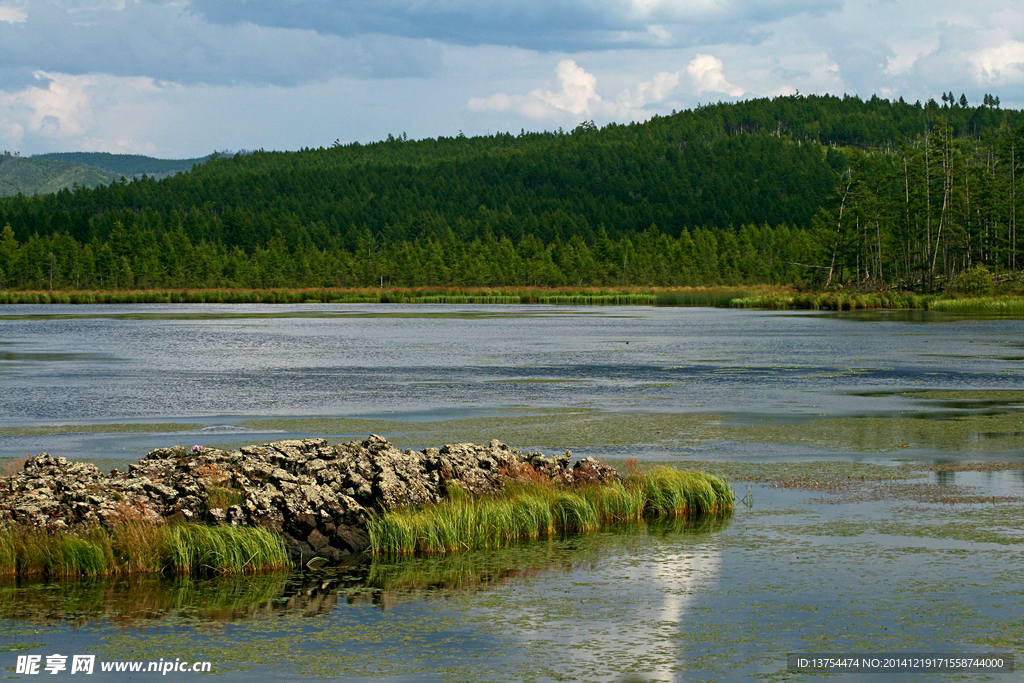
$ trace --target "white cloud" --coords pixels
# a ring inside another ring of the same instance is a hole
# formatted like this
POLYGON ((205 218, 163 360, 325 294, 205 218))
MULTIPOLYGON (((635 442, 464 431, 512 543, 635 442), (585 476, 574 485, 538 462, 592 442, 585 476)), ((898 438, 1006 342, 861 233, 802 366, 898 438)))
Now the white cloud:
POLYGON ((129 128, 118 114, 120 107, 128 103, 139 104, 139 95, 160 92, 163 88, 148 78, 116 78, 100 75, 82 76, 56 73, 36 72, 35 77, 39 83, 11 93, 0 91, 0 138, 8 147, 17 148, 26 143, 36 149, 81 149, 116 152, 139 152, 155 148, 144 140, 136 140, 124 134, 129 128))
POLYGON ((678 85, 680 77, 680 71, 674 72, 661 72, 652 79, 639 84, 634 92, 625 91, 618 97, 619 101, 631 108, 641 108, 650 103, 658 103, 664 101, 667 97, 678 85))
POLYGON ((4 126, 4 138, 18 145, 26 135, 38 134, 50 138, 69 138, 80 134, 87 124, 91 114, 87 89, 96 82, 92 78, 35 72, 38 80, 48 82, 44 87, 32 86, 11 94, 0 92, 0 120, 4 126))
POLYGON ((630 10, 624 14, 644 18, 655 16, 660 16, 678 19, 689 18, 718 13, 726 10, 729 3, 723 0, 629 0, 630 10))
POLYGON ((597 91, 597 78, 569 58, 559 62, 556 68, 556 75, 560 88, 556 91, 536 89, 526 95, 498 93, 486 98, 470 98, 468 105, 470 111, 514 111, 533 119, 558 121, 567 117, 577 123, 582 119, 595 118, 646 119, 653 113, 642 110, 646 105, 663 101, 678 84, 680 73, 661 72, 652 79, 639 83, 633 91, 625 90, 614 100, 604 100, 597 91))
POLYGON ((290 148, 328 144, 335 139, 369 141, 406 131, 411 136, 482 134, 488 131, 570 127, 588 118, 597 122, 641 120, 710 99, 791 93, 883 95, 921 101, 952 89, 976 103, 986 91, 1000 96, 1004 107, 1024 105, 1024 8, 1019 0, 987 0, 984 11, 965 10, 962 0, 679 0, 510 0, 500 3, 471 0, 382 0, 361 3, 345 0, 0 0, 0 143, 25 153, 86 148, 190 156, 225 148, 290 148))
POLYGON ((566 59, 559 62, 556 68, 556 75, 561 88, 556 92, 536 90, 531 92, 531 96, 547 104, 555 109, 567 112, 577 117, 590 114, 592 104, 597 104, 602 100, 596 92, 596 77, 578 66, 575 61, 566 59))
POLYGON ((674 41, 674 37, 671 32, 666 29, 663 25, 657 24, 653 24, 646 27, 648 33, 653 39, 653 43, 656 45, 671 45, 674 41))
POLYGON ((978 81, 993 83, 1001 83, 1020 82, 1024 76, 1024 43, 1016 40, 1009 40, 998 46, 981 50, 973 56, 973 63, 975 70, 975 76, 978 81))
POLYGON ((936 35, 917 40, 897 40, 892 42, 891 47, 894 54, 888 58, 884 72, 889 75, 898 75, 908 72, 919 58, 935 50, 938 46, 938 36, 936 35))
POLYGON ((783 85, 778 88, 767 93, 768 97, 785 97, 795 95, 798 91, 790 85, 783 85))
POLYGON ((738 97, 744 95, 744 90, 729 83, 726 79, 723 72, 723 64, 721 60, 709 54, 699 54, 687 65, 687 71, 692 78, 698 94, 709 92, 727 94, 733 97, 738 97))
POLYGON ((0 22, 4 22, 12 24, 23 23, 27 21, 28 16, 27 12, 23 9, 15 7, 4 6, 0 6, 0 22))

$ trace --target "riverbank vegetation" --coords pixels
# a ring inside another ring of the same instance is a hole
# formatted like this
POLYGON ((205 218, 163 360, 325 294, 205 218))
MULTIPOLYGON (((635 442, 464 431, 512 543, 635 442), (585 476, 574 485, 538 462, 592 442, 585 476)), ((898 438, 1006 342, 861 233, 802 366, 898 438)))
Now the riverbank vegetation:
POLYGON ((691 306, 799 310, 851 311, 856 310, 911 310, 1016 315, 1024 314, 1024 297, 1009 294, 982 296, 947 294, 917 294, 913 292, 892 290, 860 292, 848 290, 828 291, 804 291, 774 286, 749 286, 743 287, 656 288, 652 287, 594 288, 576 287, 554 288, 482 288, 298 289, 236 290, 228 289, 190 290, 64 291, 0 291, 0 304, 385 304, 563 305, 582 306, 621 305, 644 306, 691 306))
POLYGON ((55 578, 77 578, 153 572, 174 575, 253 574, 289 567, 291 562, 281 537, 261 528, 215 527, 198 524, 177 524, 130 522, 108 529, 97 527, 82 531, 43 532, 19 527, 0 528, 0 576, 55 578))
POLYGON ((370 514, 369 531, 372 552, 381 555, 433 554, 502 548, 524 540, 535 540, 561 534, 590 533, 607 524, 641 520, 647 517, 666 518, 720 514, 732 509, 734 492, 723 479, 701 472, 684 472, 666 466, 646 470, 633 469, 623 480, 563 488, 548 482, 522 481, 497 494, 475 496, 455 488, 448 499, 426 507, 396 509, 370 514))
POLYGON ((0 290, 0 304, 132 304, 136 303, 229 304, 290 304, 313 303, 349 304, 498 304, 727 306, 732 299, 748 296, 752 291, 773 291, 778 288, 699 287, 694 288, 615 287, 607 288, 581 287, 543 288, 539 287, 465 288, 424 287, 420 288, 371 288, 349 289, 329 288, 307 289, 211 289, 90 291, 0 290))

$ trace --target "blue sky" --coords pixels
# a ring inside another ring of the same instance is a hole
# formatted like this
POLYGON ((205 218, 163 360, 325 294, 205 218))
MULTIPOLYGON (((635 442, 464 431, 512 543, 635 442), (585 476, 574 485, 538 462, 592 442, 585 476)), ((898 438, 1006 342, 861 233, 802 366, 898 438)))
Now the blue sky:
POLYGON ((225 0, 0 0, 0 147, 30 154, 52 151, 105 151, 175 157, 203 155, 215 149, 292 149, 330 145, 334 141, 372 141, 403 132, 415 137, 575 127, 577 123, 639 120, 706 102, 802 92, 927 99, 951 90, 976 102, 987 92, 999 95, 1004 106, 1024 106, 1024 6, 1017 0, 996 0, 971 4, 947 0, 531 0, 225 0))

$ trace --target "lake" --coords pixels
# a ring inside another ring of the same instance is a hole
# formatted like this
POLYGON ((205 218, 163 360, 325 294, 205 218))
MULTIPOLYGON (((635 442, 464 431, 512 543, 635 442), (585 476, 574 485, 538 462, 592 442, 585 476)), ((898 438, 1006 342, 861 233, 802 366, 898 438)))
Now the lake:
MULTIPOLYGON (((94 654, 102 661, 206 660, 224 680, 246 680, 551 681, 816 680, 817 674, 786 671, 789 653, 926 653, 1019 655, 1024 649, 1024 380, 1024 320, 913 312, 805 313, 693 308, 612 307, 329 305, 0 306, 0 457, 43 452, 120 468, 156 447, 199 444, 223 447, 313 435, 348 441, 374 432, 412 449, 496 438, 518 448, 705 469, 727 476, 741 502, 726 520, 631 525, 587 536, 528 544, 505 551, 393 562, 379 561, 266 577, 171 580, 148 576, 74 583, 0 585, 0 614, 6 634, 0 668, 14 679, 17 655, 94 654)), ((836 673, 835 680, 919 680, 916 673, 836 673)), ((159 675, 97 672, 93 680, 155 680, 159 675)), ((974 679, 974 674, 932 673, 935 679, 974 679)), ((1014 673, 990 673, 991 680, 1016 680, 1014 673)))

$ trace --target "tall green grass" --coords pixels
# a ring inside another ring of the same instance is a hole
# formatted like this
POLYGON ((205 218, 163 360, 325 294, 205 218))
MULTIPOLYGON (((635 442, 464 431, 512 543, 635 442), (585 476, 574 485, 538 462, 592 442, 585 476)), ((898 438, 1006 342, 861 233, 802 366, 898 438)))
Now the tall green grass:
POLYGON ((62 531, 49 533, 13 527, 0 528, 0 576, 76 578, 150 572, 160 572, 177 575, 250 574, 290 567, 288 554, 281 537, 261 528, 213 527, 197 524, 173 524, 129 523, 107 530, 99 526, 82 532, 62 531))
POLYGON ((723 306, 728 306, 732 299, 747 295, 749 290, 732 287, 710 288, 606 287, 569 287, 551 288, 531 287, 433 288, 344 289, 327 288, 305 289, 200 289, 164 290, 64 291, 24 291, 0 290, 0 304, 131 304, 135 303, 234 304, 290 304, 313 303, 349 304, 379 303, 389 304, 493 304, 600 305, 723 306))
POLYGON ((167 564, 174 574, 201 574, 205 573, 236 574, 256 573, 265 567, 275 569, 290 566, 287 551, 281 538, 264 529, 257 527, 208 526, 196 524, 167 525, 165 548, 167 564))
POLYGON ((752 296, 751 292, 734 288, 695 288, 665 292, 657 294, 655 304, 659 306, 719 307, 729 307, 734 299, 752 296))
POLYGON ((500 493, 476 496, 454 490, 447 500, 421 508, 403 508, 371 513, 368 525, 372 553, 384 555, 401 555, 447 553, 469 550, 502 548, 523 540, 533 540, 559 534, 589 533, 606 524, 651 518, 706 515, 731 510, 734 500, 732 490, 723 479, 701 472, 684 472, 666 466, 633 473, 622 481, 589 484, 566 489, 547 482, 510 484, 500 493))
POLYGON ((931 303, 931 310, 947 312, 982 313, 995 314, 1018 315, 1024 314, 1024 297, 1018 296, 1006 296, 1002 297, 991 296, 987 297, 978 297, 938 300, 931 303))
POLYGON ((1024 310, 1024 296, 1002 296, 953 298, 943 295, 925 295, 896 291, 868 292, 797 292, 769 286, 746 287, 689 287, 683 288, 627 287, 614 288, 578 287, 545 288, 533 287, 463 288, 268 289, 264 290, 226 289, 104 291, 24 291, 0 290, 0 304, 106 304, 161 303, 206 304, 287 304, 316 303, 347 304, 534 304, 587 306, 610 305, 698 306, 771 309, 843 310, 926 310, 1004 314, 1021 314, 1024 310))
POLYGON ((621 293, 619 294, 599 294, 595 295, 579 294, 569 294, 540 296, 536 298, 536 303, 548 305, 565 305, 582 306, 605 305, 636 305, 651 306, 657 303, 658 295, 641 293, 621 293))
POLYGON ((736 308, 756 308, 774 310, 819 310, 842 311, 865 310, 927 310, 939 298, 935 295, 918 295, 911 292, 899 292, 894 291, 861 293, 853 292, 809 292, 805 293, 767 292, 734 299, 729 302, 729 306, 736 308))

